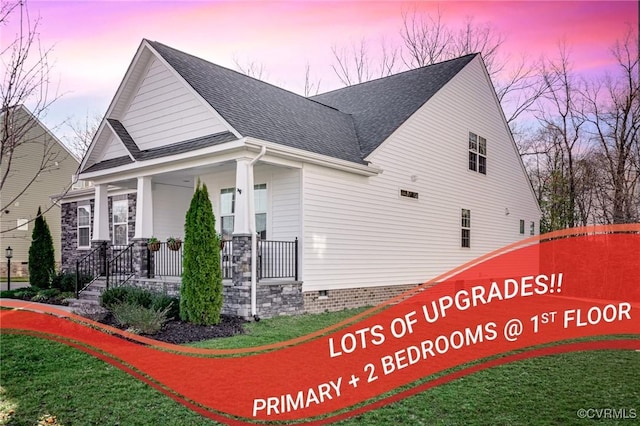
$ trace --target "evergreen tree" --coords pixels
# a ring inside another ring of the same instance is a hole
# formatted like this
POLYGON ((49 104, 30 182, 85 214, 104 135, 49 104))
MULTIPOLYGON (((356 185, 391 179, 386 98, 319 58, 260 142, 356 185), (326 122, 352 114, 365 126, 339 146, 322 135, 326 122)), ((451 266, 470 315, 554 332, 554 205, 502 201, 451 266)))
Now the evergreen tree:
POLYGON ((52 237, 47 223, 39 207, 32 235, 32 241, 29 250, 29 257, 28 264, 30 285, 43 288, 48 288, 55 274, 55 266, 54 247, 52 237))
POLYGON ((198 181, 189 209, 186 215, 183 255, 183 268, 180 305, 180 316, 182 320, 198 324, 210 325, 219 323, 223 300, 222 272, 220 262, 220 256, 219 239, 215 229, 215 218, 206 186, 198 181))

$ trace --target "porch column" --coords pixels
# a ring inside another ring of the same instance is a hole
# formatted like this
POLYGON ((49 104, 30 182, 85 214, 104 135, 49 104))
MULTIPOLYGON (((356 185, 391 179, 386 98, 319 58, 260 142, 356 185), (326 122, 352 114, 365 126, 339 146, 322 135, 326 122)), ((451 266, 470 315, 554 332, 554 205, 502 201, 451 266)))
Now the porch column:
POLYGON ((94 211, 93 234, 92 241, 110 241, 109 228, 108 200, 107 185, 105 184, 95 185, 95 202, 94 211))
POLYGON ((249 176, 250 158, 240 158, 236 160, 236 184, 235 203, 234 226, 233 235, 250 235, 251 233, 249 209, 249 196, 253 193, 252 188, 250 188, 249 176))
POLYGON ((137 182, 136 214, 134 240, 137 239, 147 239, 153 236, 153 213, 152 208, 153 204, 152 191, 152 184, 151 177, 146 176, 144 177, 138 177, 137 182))

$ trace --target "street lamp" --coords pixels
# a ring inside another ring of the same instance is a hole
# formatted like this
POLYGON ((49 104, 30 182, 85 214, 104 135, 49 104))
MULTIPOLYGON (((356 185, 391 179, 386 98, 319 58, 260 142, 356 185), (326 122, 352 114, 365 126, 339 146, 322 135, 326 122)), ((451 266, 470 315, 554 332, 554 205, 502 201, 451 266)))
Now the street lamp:
POLYGON ((10 246, 6 248, 6 253, 5 255, 7 259, 7 290, 11 290, 10 286, 11 282, 11 259, 13 255, 13 251, 10 246))

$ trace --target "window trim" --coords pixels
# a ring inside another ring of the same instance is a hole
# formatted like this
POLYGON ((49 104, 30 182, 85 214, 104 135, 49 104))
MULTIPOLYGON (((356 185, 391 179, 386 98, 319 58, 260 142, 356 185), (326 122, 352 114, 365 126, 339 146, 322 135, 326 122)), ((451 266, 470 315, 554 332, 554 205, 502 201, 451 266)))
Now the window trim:
POLYGON ((76 218, 77 226, 77 249, 91 249, 91 207, 89 204, 77 205, 77 214, 76 218), (88 211, 88 215, 89 223, 85 225, 80 225, 80 209, 88 211), (80 229, 84 229, 84 228, 88 229, 88 245, 81 245, 80 229))
MULTIPOLYGON (((264 182, 262 183, 254 184, 254 214, 256 219, 254 219, 257 225, 257 219, 258 215, 264 215, 265 217, 264 221, 265 225, 265 229, 261 237, 262 239, 266 239, 268 232, 268 216, 269 218, 268 209, 269 209, 268 202, 268 184, 264 182), (261 190, 265 189, 265 198, 264 209, 258 209, 255 197, 256 197, 256 190, 261 190)), ((233 225, 235 222, 235 199, 236 187, 232 187, 228 188, 220 188, 220 231, 221 235, 226 236, 223 232, 224 218, 231 218, 233 225), (231 213, 223 214, 222 209, 222 195, 232 193, 231 213)), ((230 237, 233 233, 233 229, 230 234, 226 234, 230 237)))
POLYGON ((128 245, 129 240, 128 233, 129 229, 128 218, 128 214, 129 202, 127 198, 121 199, 112 199, 112 244, 115 246, 124 246, 128 245), (116 218, 115 216, 116 212, 115 208, 115 204, 121 202, 126 203, 126 211, 125 218, 124 222, 116 222, 116 218), (116 225, 124 225, 125 229, 124 236, 125 236, 125 240, 124 244, 116 244, 116 225))
POLYGON ((519 231, 520 235, 525 235, 525 221, 524 219, 520 219, 519 226, 519 231))
POLYGON ((460 240, 461 248, 471 248, 471 243, 470 245, 471 237, 470 233, 471 231, 471 210, 462 208, 461 211, 461 238, 460 240))
POLYGON ((473 132, 469 131, 468 144, 468 170, 485 175, 487 174, 487 139, 473 132))

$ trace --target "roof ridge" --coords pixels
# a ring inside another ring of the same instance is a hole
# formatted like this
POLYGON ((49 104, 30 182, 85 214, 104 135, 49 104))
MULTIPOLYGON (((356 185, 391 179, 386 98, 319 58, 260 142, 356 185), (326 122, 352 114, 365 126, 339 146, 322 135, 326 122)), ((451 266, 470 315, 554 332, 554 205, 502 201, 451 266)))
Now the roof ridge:
POLYGON ((329 91, 317 94, 309 98, 310 99, 350 88, 360 87, 360 86, 380 81, 385 79, 425 70, 429 68, 442 65, 451 62, 461 60, 468 57, 472 56, 476 56, 481 53, 470 53, 457 57, 449 59, 439 62, 422 66, 423 67, 413 68, 409 69, 385 76, 376 78, 361 82, 349 85, 329 91))
POLYGON ((234 73, 242 77, 250 79, 262 84, 267 85, 276 89, 306 100, 313 102, 327 108, 338 111, 347 115, 351 115, 341 111, 336 108, 329 106, 302 95, 277 85, 233 69, 210 61, 192 54, 170 46, 160 42, 146 39, 145 40, 152 45, 157 44, 179 53, 214 66, 234 73))

